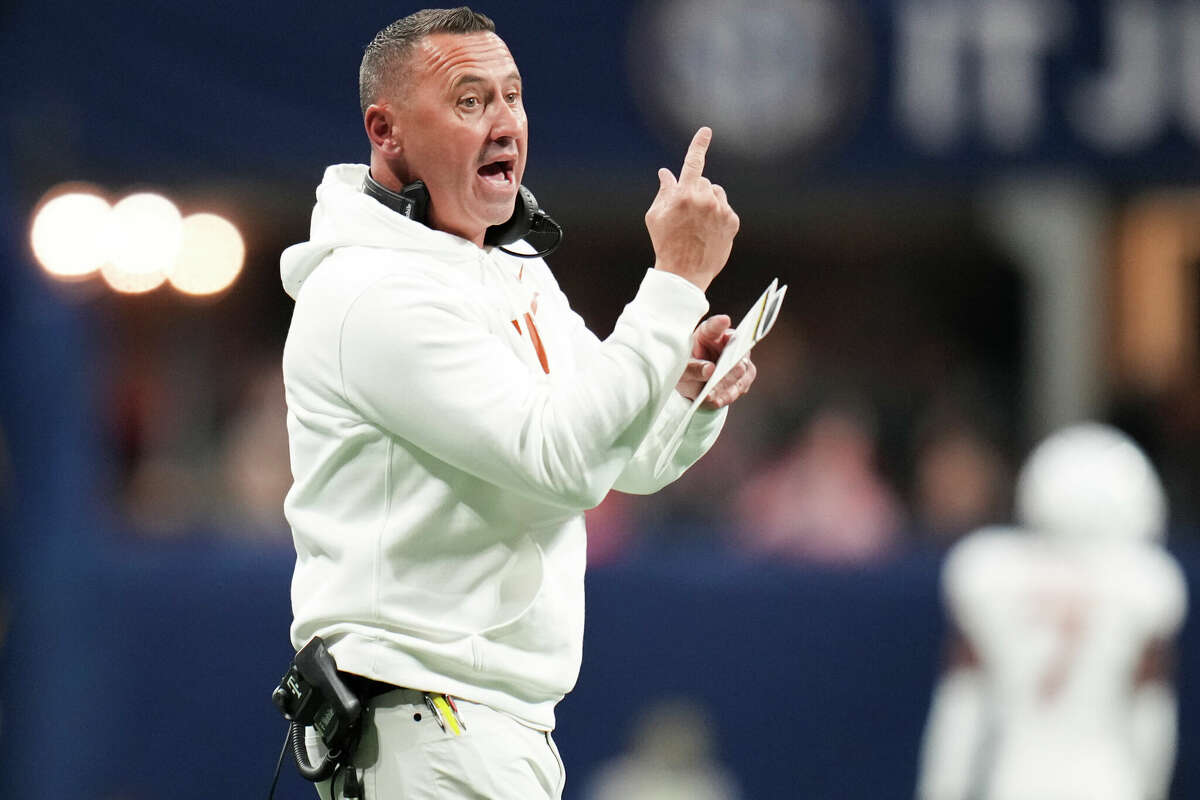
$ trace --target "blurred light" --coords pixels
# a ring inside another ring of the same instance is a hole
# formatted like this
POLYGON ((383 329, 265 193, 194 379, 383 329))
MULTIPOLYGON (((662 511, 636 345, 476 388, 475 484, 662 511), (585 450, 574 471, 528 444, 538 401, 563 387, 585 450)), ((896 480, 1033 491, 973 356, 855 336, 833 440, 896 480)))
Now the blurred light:
POLYGON ((109 226, 109 259, 112 269, 107 272, 146 276, 160 273, 165 276, 173 266, 179 253, 182 237, 182 218, 176 206, 163 196, 150 193, 141 193, 128 196, 113 206, 109 226))
POLYGON ((192 295, 211 295, 222 291, 231 285, 240 273, 244 262, 245 248, 241 234, 231 222, 216 214, 202 213, 189 216, 182 221, 182 247, 169 278, 173 286, 180 291, 192 295))
POLYGON ((111 262, 105 264, 101 269, 101 275, 106 283, 115 291, 127 294, 139 294, 153 290, 165 282, 167 277, 165 272, 161 270, 141 273, 124 271, 117 268, 111 262))
POLYGON ((46 271, 58 278, 83 278, 98 269, 106 259, 106 230, 111 214, 109 203, 97 194, 84 191, 75 191, 62 194, 44 203, 35 215, 30 234, 32 249, 37 260, 46 271))
POLYGON ((234 224, 215 214, 194 214, 184 220, 175 204, 160 194, 143 192, 129 195, 112 206, 90 185, 75 183, 58 186, 45 195, 34 218, 30 234, 33 253, 46 271, 58 278, 74 279, 88 277, 98 269, 107 286, 120 293, 135 294, 149 292, 169 280, 181 292, 196 296, 214 295, 230 287, 244 266, 245 243, 234 224))

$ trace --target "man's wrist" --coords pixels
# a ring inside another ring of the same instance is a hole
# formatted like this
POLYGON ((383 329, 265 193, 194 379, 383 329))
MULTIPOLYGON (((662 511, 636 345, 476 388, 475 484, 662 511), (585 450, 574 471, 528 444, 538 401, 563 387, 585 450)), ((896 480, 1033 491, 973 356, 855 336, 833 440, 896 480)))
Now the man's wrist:
POLYGON ((664 263, 656 260, 654 267, 656 270, 677 276, 687 281, 698 288, 702 291, 706 291, 711 279, 703 281, 697 276, 688 271, 671 264, 664 263))

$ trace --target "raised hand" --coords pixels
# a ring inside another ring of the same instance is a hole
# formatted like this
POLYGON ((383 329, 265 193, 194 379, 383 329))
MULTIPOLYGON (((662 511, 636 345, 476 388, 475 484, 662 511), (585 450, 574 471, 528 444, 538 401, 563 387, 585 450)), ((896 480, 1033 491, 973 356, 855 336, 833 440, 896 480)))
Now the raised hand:
POLYGON ((659 169, 660 188, 645 218, 656 256, 655 268, 680 275, 704 290, 725 265, 740 224, 739 218, 730 206, 724 190, 703 176, 705 157, 712 135, 711 129, 701 126, 691 142, 678 179, 667 168, 659 169))

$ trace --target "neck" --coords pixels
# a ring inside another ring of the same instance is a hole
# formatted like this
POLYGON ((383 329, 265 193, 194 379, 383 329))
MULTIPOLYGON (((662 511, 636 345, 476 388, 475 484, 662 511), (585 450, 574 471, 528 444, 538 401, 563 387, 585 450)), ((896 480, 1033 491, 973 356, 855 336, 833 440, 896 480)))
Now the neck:
MULTIPOLYGON (((369 169, 369 175, 377 184, 394 193, 398 193, 416 180, 408 172, 404 165, 387 161, 377 151, 372 153, 369 169)), ((424 193, 425 200, 423 205, 413 217, 430 228, 454 235, 472 242, 479 247, 483 248, 486 230, 469 233, 444 224, 438 218, 437 211, 429 201, 429 195, 427 189, 424 193)), ((386 205, 394 208, 391 203, 384 201, 386 205)))
POLYGON ((369 168, 369 174, 378 184, 394 192, 398 192, 412 180, 407 178, 407 170, 401 165, 395 165, 388 163, 377 151, 372 153, 369 168))

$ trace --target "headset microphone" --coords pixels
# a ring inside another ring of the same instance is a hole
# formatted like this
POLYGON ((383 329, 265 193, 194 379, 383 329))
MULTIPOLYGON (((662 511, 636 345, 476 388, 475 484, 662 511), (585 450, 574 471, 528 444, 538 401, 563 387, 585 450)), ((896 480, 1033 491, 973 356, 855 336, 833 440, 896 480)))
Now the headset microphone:
MULTIPOLYGON (((555 251, 560 244, 563 236, 563 228, 539 207, 531 191, 522 184, 518 189, 513 215, 505 223, 489 227, 485 234, 484 244, 497 247, 507 254, 521 258, 545 257, 555 251), (524 253, 511 250, 504 246, 522 239, 534 239, 529 243, 537 248, 535 253, 524 253), (548 239, 545 247, 538 247, 537 240, 548 239)), ((368 171, 362 187, 363 192, 398 213, 413 220, 427 225, 430 202, 429 192, 423 181, 418 180, 405 186, 398 192, 389 189, 376 182, 368 171)))

